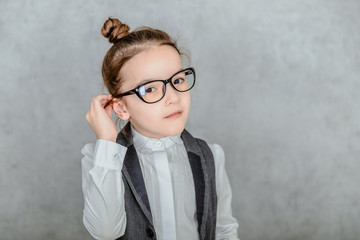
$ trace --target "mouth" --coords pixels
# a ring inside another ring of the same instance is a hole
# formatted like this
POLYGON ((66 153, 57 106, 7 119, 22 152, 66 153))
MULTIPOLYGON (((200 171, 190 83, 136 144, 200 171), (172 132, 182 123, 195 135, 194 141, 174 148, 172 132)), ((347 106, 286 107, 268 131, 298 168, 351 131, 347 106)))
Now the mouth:
POLYGON ((174 112, 164 118, 169 119, 175 119, 179 117, 181 117, 179 116, 183 113, 181 111, 178 111, 174 112))

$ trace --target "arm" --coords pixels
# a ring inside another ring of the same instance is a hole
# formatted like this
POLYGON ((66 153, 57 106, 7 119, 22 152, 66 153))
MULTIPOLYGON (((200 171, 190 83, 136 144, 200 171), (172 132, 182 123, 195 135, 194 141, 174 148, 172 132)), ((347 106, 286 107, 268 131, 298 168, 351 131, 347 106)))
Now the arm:
POLYGON ((122 175, 121 171, 124 157, 127 149, 119 144, 109 141, 100 139, 96 141, 96 146, 93 144, 86 144, 81 151, 84 156, 81 163, 82 167, 82 188, 84 196, 84 202, 83 221, 85 226, 92 236, 97 239, 116 239, 124 234, 126 226, 126 216, 124 202, 124 184, 122 180, 122 175))
POLYGON ((237 231, 238 225, 237 221, 232 215, 231 203, 232 197, 232 193, 230 185, 227 174, 225 168, 225 157, 222 147, 216 144, 214 144, 209 146, 214 156, 216 175, 217 202, 217 212, 216 235, 216 240, 225 239, 232 240, 238 239, 237 235, 237 231))
POLYGON ((112 119, 112 112, 113 108, 112 104, 106 106, 107 102, 112 99, 111 95, 99 95, 92 98, 89 110, 86 115, 86 119, 98 139, 95 147, 89 143, 81 150, 84 156, 82 159, 82 186, 84 197, 84 204, 83 221, 85 226, 93 237, 97 239, 114 239, 124 234, 126 223, 126 216, 124 206, 124 187, 121 170, 126 149, 115 142, 117 134, 116 127, 112 119))

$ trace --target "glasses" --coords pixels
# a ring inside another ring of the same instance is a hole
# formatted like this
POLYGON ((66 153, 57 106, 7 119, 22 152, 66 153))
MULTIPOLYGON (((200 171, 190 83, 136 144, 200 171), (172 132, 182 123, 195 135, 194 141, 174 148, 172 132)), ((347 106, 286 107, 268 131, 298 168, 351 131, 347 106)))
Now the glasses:
MULTIPOLYGON (((150 104, 155 103, 161 100, 165 96, 166 92, 166 84, 169 83, 176 91, 181 92, 185 92, 190 90, 194 86, 195 82, 195 72, 194 68, 190 67, 180 71, 174 74, 173 76, 166 80, 153 80, 140 85, 135 88, 123 93, 113 96, 113 98, 118 98, 129 95, 135 94, 143 101, 150 104)), ((105 107, 112 102, 110 101, 105 107)))

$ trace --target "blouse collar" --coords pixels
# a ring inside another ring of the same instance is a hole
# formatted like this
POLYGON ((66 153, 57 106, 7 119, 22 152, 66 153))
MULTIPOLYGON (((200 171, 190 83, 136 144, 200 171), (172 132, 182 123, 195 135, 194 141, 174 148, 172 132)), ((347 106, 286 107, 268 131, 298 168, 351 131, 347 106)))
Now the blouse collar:
POLYGON ((183 142, 181 138, 181 134, 174 136, 170 136, 158 139, 152 138, 147 137, 142 135, 134 129, 132 125, 131 126, 130 124, 132 133, 133 139, 132 138, 135 148, 139 150, 156 151, 162 151, 166 149, 170 148, 176 144, 181 145, 183 145, 183 142))

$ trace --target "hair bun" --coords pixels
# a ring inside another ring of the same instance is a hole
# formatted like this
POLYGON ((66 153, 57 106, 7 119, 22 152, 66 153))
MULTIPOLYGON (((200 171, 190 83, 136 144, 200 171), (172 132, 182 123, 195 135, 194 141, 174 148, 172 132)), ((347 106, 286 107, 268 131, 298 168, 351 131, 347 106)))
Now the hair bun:
POLYGON ((109 42, 114 44, 115 43, 120 39, 128 35, 129 35, 129 33, 130 27, 126 24, 123 23, 119 20, 115 18, 110 18, 109 16, 109 19, 105 21, 105 22, 101 30, 102 35, 107 38, 108 38, 109 42))

